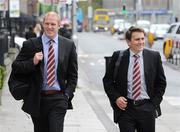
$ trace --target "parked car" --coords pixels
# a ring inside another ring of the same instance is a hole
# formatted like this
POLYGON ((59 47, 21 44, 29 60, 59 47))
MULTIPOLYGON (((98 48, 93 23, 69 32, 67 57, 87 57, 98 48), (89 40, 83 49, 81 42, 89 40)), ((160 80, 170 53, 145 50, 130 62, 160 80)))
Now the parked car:
POLYGON ((116 31, 117 33, 120 27, 124 27, 124 23, 125 23, 124 19, 115 19, 113 23, 113 25, 110 30, 111 34, 114 34, 116 31))
POLYGON ((147 34, 149 32, 150 26, 151 25, 150 21, 146 20, 139 20, 136 22, 136 26, 137 26, 144 29, 144 30, 147 34))
POLYGON ((167 33, 165 34, 163 44, 163 48, 164 54, 166 58, 173 58, 179 54, 180 52, 180 22, 175 23, 171 24, 169 29, 167 33))
POLYGON ((150 27, 150 34, 151 32, 154 36, 154 40, 161 39, 163 39, 166 33, 167 33, 170 26, 169 24, 152 24, 150 27))
POLYGON ((132 24, 128 22, 123 22, 125 23, 121 25, 117 31, 118 34, 125 33, 132 25, 132 24))

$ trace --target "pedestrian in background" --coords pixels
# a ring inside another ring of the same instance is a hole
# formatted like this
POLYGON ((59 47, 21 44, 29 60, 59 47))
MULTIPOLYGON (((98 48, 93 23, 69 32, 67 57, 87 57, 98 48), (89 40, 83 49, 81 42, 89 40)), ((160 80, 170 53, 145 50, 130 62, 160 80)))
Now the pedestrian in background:
POLYGON ((126 40, 129 48, 124 51, 121 60, 118 70, 117 76, 114 80, 113 77, 115 64, 119 55, 120 51, 114 52, 112 56, 112 60, 111 60, 107 70, 103 79, 104 88, 106 93, 110 100, 112 107, 114 111, 114 122, 119 124, 120 132, 135 132, 155 132, 155 118, 161 115, 160 103, 161 103, 163 96, 165 92, 166 84, 166 77, 165 77, 161 59, 159 52, 146 49, 144 49, 145 41, 145 33, 143 29, 135 27, 131 27, 125 34, 126 40))
POLYGON ((25 36, 26 40, 30 38, 32 38, 36 37, 36 33, 33 31, 33 27, 31 26, 29 26, 29 30, 30 31, 26 32, 25 36))
POLYGON ((24 42, 21 50, 14 62, 13 61, 12 68, 13 72, 24 78, 28 80, 29 90, 23 104, 22 109, 27 113, 31 115, 34 126, 34 132, 63 132, 63 128, 64 120, 67 109, 72 109, 72 105, 71 101, 73 97, 77 83, 78 72, 76 47, 73 41, 57 35, 60 23, 60 18, 58 14, 54 12, 48 12, 44 17, 43 21, 43 25, 44 31, 43 35, 37 38, 30 39, 24 42))
POLYGON ((63 27, 60 28, 58 33, 60 33, 58 34, 66 38, 71 39, 72 37, 72 30, 70 26, 70 24, 64 24, 63 27))
POLYGON ((36 23, 35 27, 34 28, 34 32, 36 33, 37 37, 41 36, 43 34, 43 30, 41 24, 40 23, 36 23))

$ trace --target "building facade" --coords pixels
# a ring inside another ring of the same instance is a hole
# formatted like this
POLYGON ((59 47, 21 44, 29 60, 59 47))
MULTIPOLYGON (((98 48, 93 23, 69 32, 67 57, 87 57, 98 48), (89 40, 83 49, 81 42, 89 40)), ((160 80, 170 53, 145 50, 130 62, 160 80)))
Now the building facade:
POLYGON ((178 0, 113 0, 111 1, 107 0, 103 0, 103 7, 106 8, 111 9, 109 10, 115 13, 115 17, 126 18, 129 22, 136 20, 143 19, 151 21, 153 23, 170 23, 174 21, 174 16, 177 16, 179 19, 179 17, 178 13, 180 9, 179 7, 178 0), (126 10, 126 14, 124 14, 122 13, 123 5, 125 5, 126 10))

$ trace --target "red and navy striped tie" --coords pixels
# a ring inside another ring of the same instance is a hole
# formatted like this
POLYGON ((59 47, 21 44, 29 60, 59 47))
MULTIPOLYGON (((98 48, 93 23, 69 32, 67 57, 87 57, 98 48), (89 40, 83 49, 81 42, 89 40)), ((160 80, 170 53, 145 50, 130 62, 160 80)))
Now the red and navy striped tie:
POLYGON ((133 56, 134 58, 134 62, 133 71, 133 75, 132 90, 132 96, 134 100, 137 100, 141 93, 141 78, 140 69, 140 65, 138 59, 139 61, 139 55, 135 55, 133 56))
POLYGON ((50 40, 49 45, 48 55, 47 70, 47 82, 48 86, 53 86, 55 82, 55 59, 54 46, 53 48, 54 41, 52 40, 50 40))

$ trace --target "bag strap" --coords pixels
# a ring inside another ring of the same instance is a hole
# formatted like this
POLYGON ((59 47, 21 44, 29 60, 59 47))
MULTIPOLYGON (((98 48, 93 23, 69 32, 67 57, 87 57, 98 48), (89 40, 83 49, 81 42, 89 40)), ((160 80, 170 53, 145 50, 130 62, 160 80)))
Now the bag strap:
POLYGON ((115 80, 118 72, 118 68, 120 64, 121 59, 123 55, 123 52, 125 51, 120 51, 117 61, 116 61, 114 70, 113 79, 115 80))

